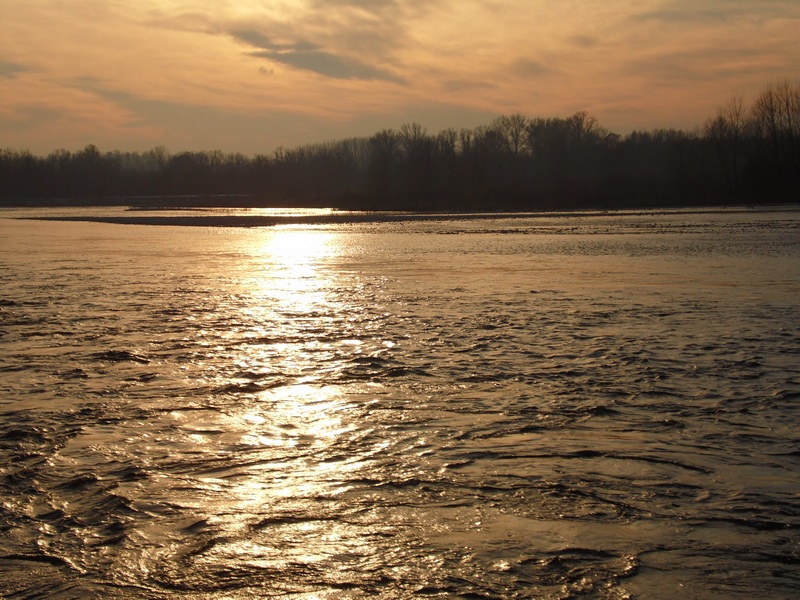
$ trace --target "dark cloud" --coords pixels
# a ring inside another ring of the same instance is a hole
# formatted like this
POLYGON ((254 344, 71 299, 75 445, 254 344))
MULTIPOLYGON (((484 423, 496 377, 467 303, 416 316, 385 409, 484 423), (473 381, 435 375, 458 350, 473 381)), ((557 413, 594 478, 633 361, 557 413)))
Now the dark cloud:
POLYGON ((314 72, 329 77, 339 79, 385 80, 401 83, 402 79, 387 70, 377 68, 350 57, 342 56, 326 51, 312 42, 301 40, 290 43, 276 42, 256 30, 236 30, 229 33, 235 39, 258 50, 251 55, 287 65, 295 68, 314 72))
POLYGON ((512 63, 512 69, 517 74, 526 77, 537 77, 553 73, 553 69, 542 62, 533 59, 525 58, 520 58, 512 63))
POLYGON ((279 45, 275 44, 267 37, 255 30, 237 30, 229 32, 231 36, 239 41, 252 46, 268 50, 278 50, 279 45))
POLYGON ((483 81, 465 80, 450 80, 443 83, 443 87, 446 91, 455 92, 467 91, 479 89, 496 89, 497 85, 483 81))
POLYGON ((415 23, 436 11, 441 12, 454 0, 309 0, 307 11, 300 17, 289 17, 280 21, 260 19, 256 17, 236 23, 220 24, 220 30, 232 35, 241 42, 254 46, 260 50, 260 56, 297 68, 312 71, 332 78, 382 80, 404 83, 390 65, 398 64, 397 55, 414 43, 411 35, 415 23))
POLYGON ((264 51, 251 53, 253 56, 270 59, 299 69, 311 71, 329 77, 339 79, 382 80, 399 82, 403 81, 392 74, 359 62, 355 60, 337 56, 320 50, 293 49, 286 51, 264 51))
POLYGON ((409 34, 413 22, 452 0, 310 0, 306 11, 297 16, 290 12, 283 18, 277 19, 256 14, 240 19, 214 19, 206 12, 183 12, 171 14, 161 11, 151 13, 150 25, 174 30, 197 31, 213 35, 225 35, 257 50, 250 55, 336 79, 381 80, 407 84, 390 65, 396 64, 396 53, 411 43, 409 34))
POLYGON ((0 78, 13 79, 19 74, 29 70, 20 65, 4 61, 0 61, 0 78))
POLYGON ((658 21, 670 23, 716 23, 743 17, 751 17, 758 20, 764 20, 772 18, 795 17, 800 16, 800 8, 795 0, 745 0, 722 2, 716 2, 696 0, 670 0, 664 2, 656 9, 636 14, 631 17, 635 21, 658 21))
POLYGON ((600 42, 599 38, 589 35, 575 35, 569 38, 569 42, 576 46, 584 48, 592 48, 597 46, 600 42))
POLYGON ((268 52, 281 53, 317 51, 319 47, 309 42, 302 41, 291 43, 283 43, 275 42, 260 32, 253 30, 234 30, 229 33, 233 38, 245 44, 262 50, 268 52))

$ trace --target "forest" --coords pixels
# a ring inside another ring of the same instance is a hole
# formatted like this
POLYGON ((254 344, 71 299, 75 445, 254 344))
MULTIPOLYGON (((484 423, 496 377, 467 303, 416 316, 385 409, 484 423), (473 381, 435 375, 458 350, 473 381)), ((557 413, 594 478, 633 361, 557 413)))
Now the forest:
POLYGON ((529 118, 520 114, 501 116, 490 123, 470 129, 446 129, 432 135, 418 122, 380 131, 369 137, 345 139, 250 156, 212 151, 171 153, 161 145, 145 152, 101 151, 92 143, 79 151, 56 150, 46 156, 36 156, 25 150, 0 149, 0 206, 44 204, 269 206, 326 207, 367 210, 523 211, 766 203, 797 201, 800 191, 800 82, 783 81, 767 85, 749 106, 739 97, 732 98, 701 126, 692 131, 661 129, 619 135, 606 129, 586 111, 563 118, 529 118))

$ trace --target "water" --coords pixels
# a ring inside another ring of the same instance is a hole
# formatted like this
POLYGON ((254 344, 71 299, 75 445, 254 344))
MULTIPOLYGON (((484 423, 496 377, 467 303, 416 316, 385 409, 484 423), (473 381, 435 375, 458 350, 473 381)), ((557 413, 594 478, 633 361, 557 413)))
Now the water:
MULTIPOLYGON (((787 208, 769 211, 684 211, 343 223, 248 228, 152 226, 17 220, 54 211, 6 211, 0 215, 0 592, 7 598, 362 598, 794 598, 800 587, 800 211, 787 208)), ((62 210, 60 214, 104 215, 116 209, 62 210)))

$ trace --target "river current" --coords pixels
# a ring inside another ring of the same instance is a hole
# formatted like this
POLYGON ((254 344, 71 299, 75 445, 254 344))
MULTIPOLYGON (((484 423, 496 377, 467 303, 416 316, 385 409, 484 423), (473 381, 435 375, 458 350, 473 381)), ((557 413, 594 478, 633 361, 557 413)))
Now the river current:
POLYGON ((593 598, 796 598, 800 589, 800 213, 796 206, 771 209, 522 215, 325 218, 328 212, 233 228, 223 211, 158 212, 160 225, 19 219, 23 217, 122 217, 132 214, 118 209, 32 209, 0 211, 0 595, 9 598, 593 598))

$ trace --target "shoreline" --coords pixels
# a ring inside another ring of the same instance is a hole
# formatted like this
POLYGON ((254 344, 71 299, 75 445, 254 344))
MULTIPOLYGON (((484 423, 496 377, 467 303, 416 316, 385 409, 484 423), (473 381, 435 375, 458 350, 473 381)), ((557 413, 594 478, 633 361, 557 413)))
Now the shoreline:
MULTIPOLYGON (((133 208, 134 215, 49 215, 13 216, 14 220, 28 220, 74 222, 90 222, 127 225, 199 227, 228 227, 243 228, 272 227, 282 225, 323 225, 436 221, 471 221, 505 219, 572 218, 607 216, 628 216, 645 214, 706 214, 723 212, 727 214, 749 214, 771 212, 799 212, 799 204, 781 204, 779 205, 668 207, 649 209, 590 209, 575 211, 495 212, 481 212, 467 213, 457 212, 333 211, 325 214, 263 215, 232 214, 164 215, 141 215, 148 210, 133 208)), ((182 207, 173 210, 184 213, 190 212, 193 208, 182 207)), ((165 212, 173 209, 167 208, 155 208, 152 212, 165 212)), ((207 213, 210 208, 197 206, 198 212, 207 213)), ((236 210, 225 208, 219 210, 236 210)))

